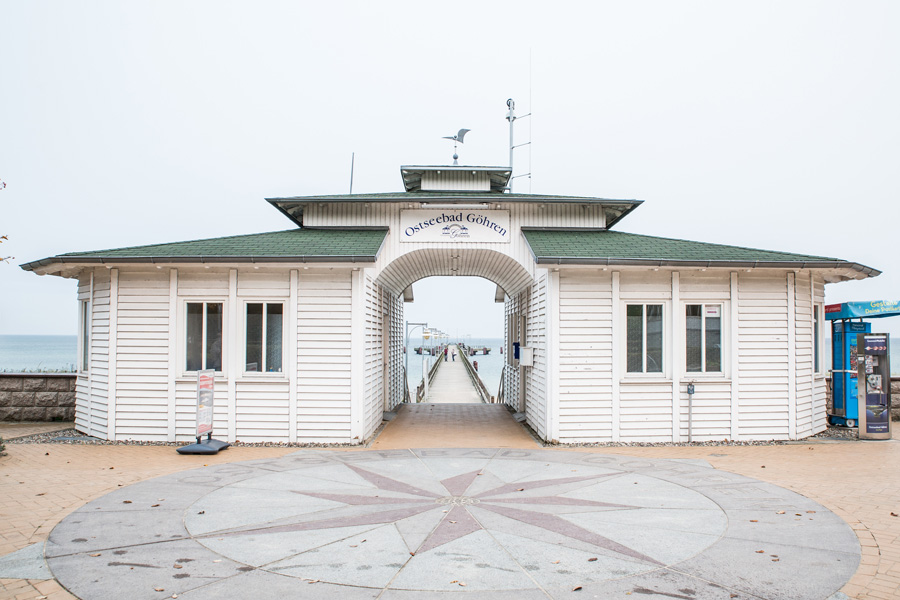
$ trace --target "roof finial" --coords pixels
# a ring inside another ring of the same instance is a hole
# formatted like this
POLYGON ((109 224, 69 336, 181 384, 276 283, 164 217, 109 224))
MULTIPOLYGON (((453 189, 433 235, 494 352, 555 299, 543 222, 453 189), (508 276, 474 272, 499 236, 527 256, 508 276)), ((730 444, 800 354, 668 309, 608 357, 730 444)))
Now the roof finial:
POLYGON ((458 166, 458 162, 457 143, 464 143, 463 139, 466 133, 470 131, 469 129, 465 129, 463 128, 458 131, 457 135, 453 136, 444 136, 443 139, 449 139, 454 141, 454 150, 453 159, 454 159, 453 166, 458 166))

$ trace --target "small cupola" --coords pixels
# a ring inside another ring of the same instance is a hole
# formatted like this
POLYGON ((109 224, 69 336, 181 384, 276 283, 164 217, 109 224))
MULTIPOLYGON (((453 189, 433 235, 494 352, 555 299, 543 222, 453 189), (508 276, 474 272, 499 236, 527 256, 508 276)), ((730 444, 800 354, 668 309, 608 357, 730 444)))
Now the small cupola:
POLYGON ((455 165, 453 166, 401 166, 401 174, 406 192, 417 192, 421 191, 434 192, 491 192, 502 193, 507 189, 511 173, 510 167, 463 166, 455 165))

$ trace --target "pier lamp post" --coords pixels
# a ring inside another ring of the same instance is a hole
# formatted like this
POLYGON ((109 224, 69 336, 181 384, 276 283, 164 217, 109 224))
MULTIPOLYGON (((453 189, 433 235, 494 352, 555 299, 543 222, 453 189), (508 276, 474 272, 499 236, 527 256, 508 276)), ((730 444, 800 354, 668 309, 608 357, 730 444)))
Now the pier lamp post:
MULTIPOLYGON (((413 326, 412 332, 417 328, 421 327, 423 336, 423 347, 424 345, 424 333, 428 326, 427 322, 423 323, 413 322, 406 322, 405 349, 406 349, 405 356, 405 368, 406 384, 408 389, 408 368, 409 350, 410 326, 413 326)), ((426 391, 427 389, 427 379, 423 368, 423 377, 426 381, 426 391)), ((423 353, 423 362, 424 360, 424 351, 423 353)))

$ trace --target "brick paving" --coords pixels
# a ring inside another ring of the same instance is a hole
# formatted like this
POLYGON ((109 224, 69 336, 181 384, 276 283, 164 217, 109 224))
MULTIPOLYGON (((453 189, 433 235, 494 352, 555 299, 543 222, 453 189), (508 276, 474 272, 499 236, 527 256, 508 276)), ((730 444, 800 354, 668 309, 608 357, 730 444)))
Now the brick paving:
MULTIPOLYGON (((571 450, 652 458, 697 458, 709 461, 714 467, 782 486, 821 503, 846 521, 856 533, 863 551, 859 569, 841 591, 852 599, 900 599, 900 516, 900 485, 900 440, 876 442, 824 442, 763 446, 629 447, 567 448, 571 450)), ((231 448, 215 456, 179 456, 171 447, 54 445, 48 444, 7 444, 7 456, 0 458, 0 557, 46 539, 51 529, 64 517, 87 502, 123 486, 168 473, 221 463, 281 456, 297 450, 290 448, 231 448)), ((375 449, 422 447, 475 447, 536 448, 534 440, 502 412, 495 414, 496 421, 485 418, 485 412, 467 411, 467 406, 408 406, 386 428, 371 447, 375 449)), ((53 580, 43 581, 0 579, 0 599, 63 599, 74 598, 53 580)), ((0 436, 10 438, 9 424, 0 424, 0 436)))

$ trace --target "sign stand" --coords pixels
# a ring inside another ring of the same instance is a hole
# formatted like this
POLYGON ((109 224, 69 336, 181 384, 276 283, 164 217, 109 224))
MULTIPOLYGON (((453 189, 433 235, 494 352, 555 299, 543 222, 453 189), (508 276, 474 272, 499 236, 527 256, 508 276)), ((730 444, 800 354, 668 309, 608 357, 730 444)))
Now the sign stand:
POLYGON ((214 392, 214 370, 204 370, 198 372, 196 434, 196 443, 177 448, 178 454, 198 454, 205 455, 216 454, 221 450, 229 447, 230 443, 218 440, 212 439, 214 392), (204 433, 207 434, 207 440, 200 441, 204 433))

